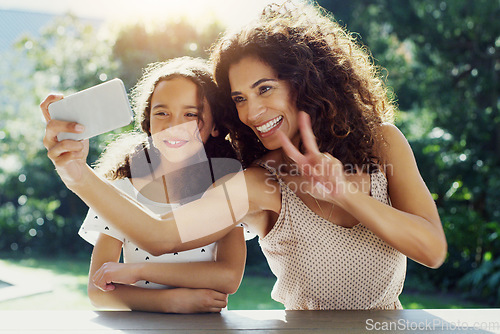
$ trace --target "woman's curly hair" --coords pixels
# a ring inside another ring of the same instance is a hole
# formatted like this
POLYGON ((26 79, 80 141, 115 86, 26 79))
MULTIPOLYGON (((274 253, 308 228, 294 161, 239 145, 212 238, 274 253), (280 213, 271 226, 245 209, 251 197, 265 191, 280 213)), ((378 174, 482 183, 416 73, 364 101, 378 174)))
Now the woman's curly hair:
POLYGON ((206 98, 212 114, 215 126, 219 133, 217 137, 210 136, 204 146, 208 158, 216 157, 237 158, 234 150, 229 142, 225 138, 229 132, 222 124, 220 110, 222 110, 220 92, 217 88, 212 77, 212 69, 207 61, 200 58, 180 57, 167 61, 150 64, 145 70, 143 76, 132 90, 132 103, 136 116, 136 125, 134 130, 120 135, 109 144, 94 166, 97 172, 111 180, 126 178, 131 178, 131 163, 134 158, 142 157, 145 153, 148 158, 153 154, 159 156, 159 152, 152 146, 150 127, 151 101, 153 93, 159 82, 180 77, 188 79, 197 86, 198 105, 200 110, 199 117, 203 127, 203 114, 207 111, 203 109, 203 102, 206 98))
POLYGON ((361 46, 356 43, 355 39, 318 6, 309 4, 296 5, 288 2, 280 6, 268 5, 259 19, 235 33, 226 33, 212 49, 211 60, 214 64, 215 80, 222 92, 226 107, 224 110, 226 125, 230 130, 230 137, 242 161, 243 165, 247 166, 267 152, 252 130, 239 121, 236 109, 230 98, 231 90, 228 75, 231 66, 247 56, 255 57, 269 66, 277 73, 278 79, 288 82, 296 99, 297 108, 306 112, 311 116, 313 131, 316 137, 320 151, 329 153, 340 160, 346 168, 369 166, 369 170, 381 162, 377 152, 377 145, 380 135, 379 130, 382 122, 393 122, 394 102, 389 98, 387 89, 380 77, 378 69, 372 64, 369 53, 361 46))

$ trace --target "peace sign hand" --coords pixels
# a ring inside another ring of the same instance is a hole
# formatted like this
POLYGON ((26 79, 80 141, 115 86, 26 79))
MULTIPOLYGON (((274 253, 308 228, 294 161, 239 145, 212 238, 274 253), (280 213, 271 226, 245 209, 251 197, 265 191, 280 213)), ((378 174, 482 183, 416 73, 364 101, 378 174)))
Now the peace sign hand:
POLYGON ((286 155, 294 161, 303 175, 309 178, 311 185, 308 192, 315 198, 330 202, 337 203, 345 193, 347 183, 344 172, 344 168, 341 162, 329 154, 320 152, 314 135, 312 129, 310 117, 305 111, 298 114, 298 122, 303 144, 306 150, 304 155, 294 146, 290 140, 284 133, 280 132, 278 134, 282 143, 282 147, 286 155))

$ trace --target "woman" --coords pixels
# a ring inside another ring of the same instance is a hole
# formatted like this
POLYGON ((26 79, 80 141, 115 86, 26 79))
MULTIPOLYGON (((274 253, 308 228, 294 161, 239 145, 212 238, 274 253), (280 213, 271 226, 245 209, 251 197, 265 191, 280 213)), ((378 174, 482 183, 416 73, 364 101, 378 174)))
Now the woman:
MULTIPOLYGON (((435 204, 419 173, 410 147, 402 134, 390 123, 393 106, 368 57, 346 32, 310 4, 298 7, 268 7, 260 20, 233 35, 224 36, 214 49, 215 77, 227 100, 232 99, 226 114, 233 142, 245 167, 248 207, 243 204, 245 199, 238 190, 242 187, 235 177, 223 181, 230 196, 235 220, 245 222, 248 228, 259 235, 261 245, 271 267, 278 279, 271 295, 290 309, 387 309, 402 308, 398 298, 403 286, 407 256, 429 267, 437 267, 445 260, 446 242, 435 204)), ((159 253, 207 244, 228 233, 236 223, 217 215, 220 204, 225 198, 213 188, 201 200, 188 204, 184 209, 156 220, 130 204, 130 200, 115 192, 94 177, 90 170, 81 163, 73 159, 69 165, 55 162, 64 181, 86 202, 94 202, 90 185, 121 201, 128 214, 142 219, 143 227, 161 226, 149 235, 149 248, 159 253), (191 228, 212 222, 211 229, 204 234, 188 235, 180 221, 191 217, 191 228), (195 209, 203 211, 203 217, 188 214, 195 209), (77 181, 77 177, 84 177, 88 184, 77 181)), ((128 221, 112 222, 139 242, 146 242, 128 221)), ((65 149, 55 149, 58 145, 50 142, 48 155, 56 157, 65 149)), ((112 216, 113 211, 100 204, 101 214, 112 216)))
MULTIPOLYGON (((150 65, 134 90, 136 112, 138 116, 139 131, 125 133, 108 146, 96 165, 96 171, 111 181, 115 187, 128 194, 154 213, 163 214, 199 196, 215 181, 210 175, 211 170, 219 173, 229 173, 220 169, 222 158, 231 158, 235 155, 228 141, 224 139, 227 131, 214 117, 220 108, 217 97, 217 91, 206 62, 200 59, 184 57, 150 65)), ((79 232, 84 239, 94 244, 89 275, 88 294, 93 305, 99 308, 181 313, 204 312, 218 312, 227 305, 227 295, 235 292, 241 282, 245 260, 245 245, 241 228, 236 228, 219 241, 203 247, 183 252, 154 256, 136 245, 91 208, 79 232), (123 249, 124 263, 118 263, 123 249)))
POLYGON ((237 112, 228 108, 226 116, 233 141, 241 155, 243 165, 250 166, 255 161, 277 180, 281 201, 276 207, 265 210, 267 216, 259 222, 249 224, 260 237, 260 244, 272 270, 278 278, 272 296, 290 309, 340 308, 344 309, 401 308, 397 297, 402 290, 406 267, 405 255, 427 266, 438 267, 446 256, 446 242, 438 214, 431 196, 418 171, 410 148, 400 131, 391 124, 394 106, 367 55, 342 28, 310 6, 289 9, 285 7, 269 8, 261 21, 221 40, 212 52, 217 84, 234 103, 237 112), (309 115, 298 115, 301 110, 309 115), (300 125, 302 138, 297 133, 300 125), (238 126, 242 121, 247 127, 238 126), (360 285, 365 292, 359 293, 360 285))

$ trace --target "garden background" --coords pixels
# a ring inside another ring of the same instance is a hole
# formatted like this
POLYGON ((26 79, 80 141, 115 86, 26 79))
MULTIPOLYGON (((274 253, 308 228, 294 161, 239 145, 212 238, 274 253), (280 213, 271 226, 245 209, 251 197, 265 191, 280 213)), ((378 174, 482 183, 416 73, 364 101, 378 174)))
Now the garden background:
MULTIPOLYGON (((407 279, 402 299, 406 308, 496 307, 500 305, 500 26, 500 0, 376 0, 318 1, 371 50, 374 62, 386 69, 382 73, 398 102, 399 111, 396 123, 409 140, 421 172, 438 206, 448 243, 448 257, 438 270, 428 269, 408 259, 407 279)), ((159 21, 112 24, 101 18, 78 17, 72 13, 60 15, 4 8, 0 2, 0 278, 17 277, 26 286, 40 285, 43 278, 52 283, 35 295, 0 302, 0 309, 74 309, 91 308, 86 298, 86 278, 91 247, 76 234, 86 212, 86 205, 63 186, 41 143, 45 126, 38 105, 49 92, 72 93, 115 77, 122 78, 129 90, 134 85, 147 63, 185 55, 207 57, 209 47, 227 26, 223 17, 207 16, 203 22, 197 22, 186 16, 168 16, 159 21)), ((247 267, 241 288, 229 301, 229 309, 282 308, 269 297, 274 279, 255 239, 248 243, 247 267)), ((91 140, 90 163, 94 161, 114 134, 107 134, 91 140)), ((8 280, 0 286, 0 292, 11 284, 8 280)))

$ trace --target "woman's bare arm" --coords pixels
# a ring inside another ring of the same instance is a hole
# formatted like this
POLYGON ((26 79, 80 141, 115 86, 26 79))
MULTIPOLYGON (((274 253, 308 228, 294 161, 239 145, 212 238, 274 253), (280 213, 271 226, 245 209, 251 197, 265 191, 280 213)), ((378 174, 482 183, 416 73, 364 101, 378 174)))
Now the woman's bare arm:
POLYGON ((286 136, 280 135, 285 151, 301 168, 303 172, 310 177, 312 193, 315 197, 331 202, 345 210, 379 237, 404 254, 416 261, 432 268, 439 267, 445 259, 447 251, 447 244, 437 209, 430 193, 422 179, 419 172, 409 144, 399 130, 394 125, 383 125, 382 133, 387 145, 382 148, 382 153, 385 163, 388 168, 387 176, 392 207, 379 201, 350 184, 345 177, 342 163, 334 157, 319 152, 312 130, 309 117, 305 113, 301 113, 299 124, 303 142, 307 151, 304 155, 296 149, 286 136), (325 167, 330 173, 322 173, 325 167))
POLYGON ((433 199, 418 170, 411 148, 402 134, 394 125, 383 125, 383 136, 387 143, 385 147, 386 174, 388 182, 388 189, 392 205, 388 206, 361 192, 349 192, 342 202, 345 209, 352 213, 361 222, 389 244, 414 260, 429 267, 436 268, 442 264, 446 256, 447 250, 447 244, 437 209, 433 199))

